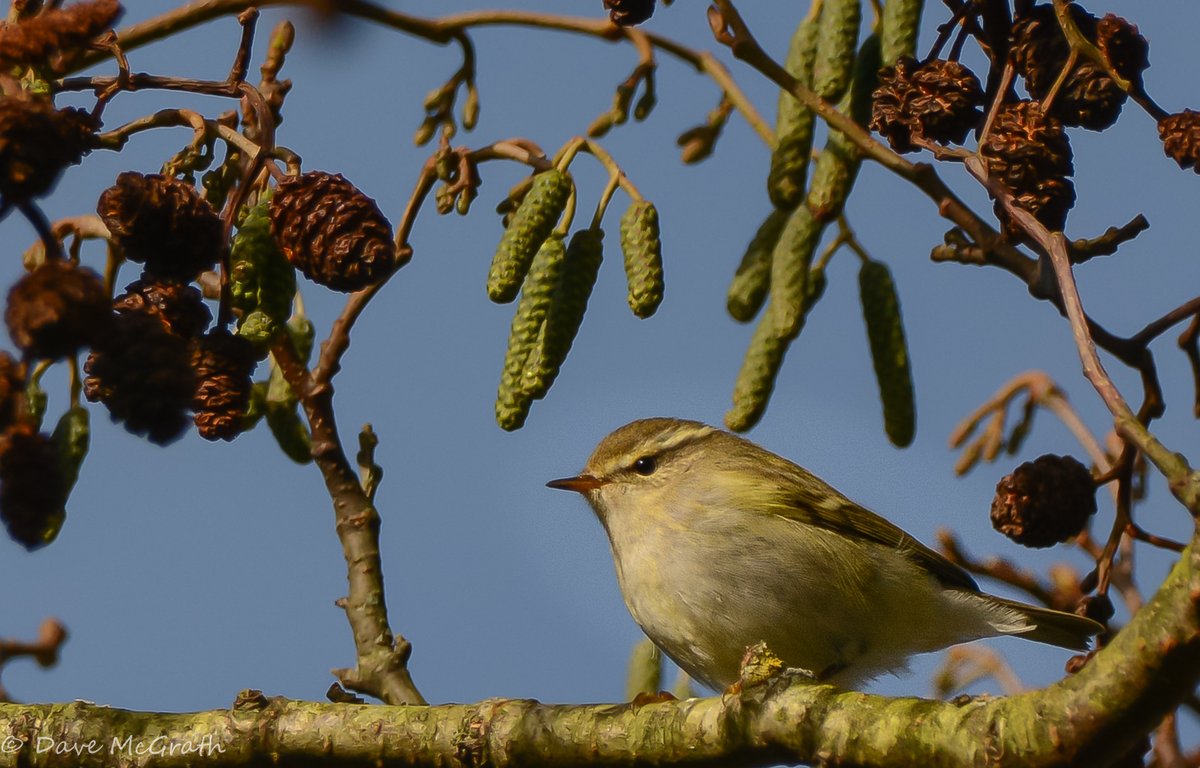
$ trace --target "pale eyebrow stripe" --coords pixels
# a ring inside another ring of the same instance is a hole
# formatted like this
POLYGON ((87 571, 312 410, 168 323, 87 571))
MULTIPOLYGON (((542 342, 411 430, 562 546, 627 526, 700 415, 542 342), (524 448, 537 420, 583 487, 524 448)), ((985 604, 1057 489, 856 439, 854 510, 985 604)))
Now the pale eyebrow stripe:
POLYGON ((657 447, 662 451, 669 451, 694 440, 695 438, 715 432, 714 428, 704 425, 696 427, 690 427, 679 430, 661 440, 657 447))

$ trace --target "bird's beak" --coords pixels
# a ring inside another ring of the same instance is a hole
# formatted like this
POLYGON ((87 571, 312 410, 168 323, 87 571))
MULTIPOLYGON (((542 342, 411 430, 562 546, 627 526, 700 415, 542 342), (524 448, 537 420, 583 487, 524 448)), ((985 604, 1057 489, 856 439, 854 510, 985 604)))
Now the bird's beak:
POLYGON ((547 487, 563 490, 574 491, 580 493, 584 493, 598 489, 605 483, 601 480, 591 475, 586 474, 582 474, 577 476, 552 480, 546 483, 547 487))

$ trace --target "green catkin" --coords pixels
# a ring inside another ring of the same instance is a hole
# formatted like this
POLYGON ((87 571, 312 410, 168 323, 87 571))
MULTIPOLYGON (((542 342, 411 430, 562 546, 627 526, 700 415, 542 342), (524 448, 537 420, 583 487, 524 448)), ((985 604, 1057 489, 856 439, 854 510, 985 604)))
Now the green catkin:
POLYGON ((817 28, 817 43, 812 75, 812 88, 819 96, 827 101, 836 101, 847 91, 853 74, 861 19, 861 0, 824 0, 817 28))
POLYGON ((891 442, 898 447, 905 447, 912 442, 915 432, 915 401, 907 348, 901 315, 898 295, 888 267, 881 262, 869 261, 861 267, 859 274, 860 297, 873 363, 882 401, 885 430, 891 442))
POLYGON ((312 460, 312 450, 311 437, 296 410, 296 404, 275 403, 268 401, 265 408, 264 417, 277 443, 286 456, 298 464, 309 464, 312 460))
MULTIPOLYGON (((777 334, 768 311, 761 318, 751 339, 734 387, 733 406, 725 415, 725 424, 731 430, 741 432, 752 428, 762 417, 769 401, 786 352, 793 338, 783 337, 777 334)), ((822 296, 826 285, 824 269, 813 269, 804 282, 806 292, 800 319, 801 327, 808 314, 822 296)))
MULTIPOLYGON (((825 146, 815 163, 807 205, 817 219, 823 222, 832 221, 840 215, 861 166, 861 155, 855 145, 842 132, 831 130, 825 146)), ((864 41, 855 66, 854 80, 850 90, 837 108, 852 118, 857 124, 865 126, 870 118, 872 92, 876 86, 879 66, 879 37, 873 34, 864 41)))
MULTIPOLYGON (((263 417, 284 454, 298 464, 306 464, 312 461, 312 450, 311 437, 297 410, 299 400, 284 377, 281 368, 272 360, 271 372, 265 397, 263 417)), ((300 360, 305 361, 309 359, 315 339, 315 327, 306 316, 295 314, 288 321, 286 327, 291 341, 300 360)))
POLYGON ((620 220, 620 237, 628 288, 628 303, 635 316, 646 319, 655 313, 664 296, 663 265, 658 215, 655 206, 646 200, 632 202, 620 220))
MULTIPOLYGON (((88 452, 90 436, 89 414, 87 410, 79 406, 72 406, 60 418, 51 436, 51 442, 57 457, 64 497, 72 490, 77 480, 81 466, 88 452)), ((66 510, 64 505, 43 511, 40 522, 40 528, 36 533, 37 546, 48 544, 56 539, 65 522, 66 510)))
POLYGON ((52 441, 57 451, 64 487, 69 492, 75 485, 83 462, 89 450, 90 434, 89 415, 87 409, 79 406, 72 406, 60 418, 51 436, 52 441))
POLYGON ((30 378, 26 386, 25 396, 27 408, 27 414, 30 421, 40 431, 48 405, 48 395, 42 387, 39 378, 35 376, 30 378))
POLYGON ((885 0, 881 21, 881 58, 884 66, 894 65, 898 59, 905 56, 914 57, 923 7, 923 0, 885 0))
POLYGON ((576 232, 572 237, 566 252, 561 281, 551 301, 539 339, 526 364, 521 383, 522 388, 533 400, 544 397, 557 375, 572 345, 583 319, 602 259, 604 231, 597 229, 587 229, 576 232))
POLYGON ((498 303, 507 303, 516 298, 531 263, 542 243, 549 237, 565 207, 573 185, 571 178, 565 171, 555 168, 536 175, 529 190, 513 213, 498 246, 490 267, 487 288, 490 299, 498 303))
MULTIPOLYGON (((831 131, 825 147, 817 159, 806 203, 792 212, 773 251, 770 277, 772 297, 768 307, 778 335, 793 339, 802 327, 807 281, 812 259, 826 225, 840 214, 861 164, 861 158, 853 144, 841 132, 831 131)), ((878 64, 878 37, 873 35, 864 42, 855 67, 854 83, 839 106, 863 124, 869 118, 871 90, 874 86, 878 64)))
POLYGON ((626 691, 626 700, 633 701, 640 695, 656 695, 662 687, 662 652, 647 638, 643 638, 633 649, 630 655, 626 691))
POLYGON ((266 407, 266 394, 269 385, 267 381, 257 381, 252 384, 250 399, 242 423, 242 432, 247 432, 255 428, 263 418, 266 407))
POLYGON ((793 339, 798 335, 803 324, 807 284, 813 259, 824 225, 816 219, 805 205, 800 205, 791 213, 772 252, 770 268, 770 297, 764 317, 772 324, 774 334, 782 338, 793 339))
POLYGON ((258 205, 244 210, 237 232, 233 238, 230 254, 230 305, 240 313, 237 332, 259 347, 269 344, 277 328, 287 320, 296 288, 295 270, 279 250, 270 229, 269 200, 265 198, 258 205))
MULTIPOLYGON (((771 201, 779 209, 792 210, 803 198, 808 167, 812 149, 815 114, 788 92, 780 91, 776 124, 776 144, 772 152, 767 184, 771 201)), ((811 87, 814 58, 816 54, 819 15, 821 0, 816 0, 809 14, 798 26, 793 36, 785 64, 786 70, 803 85, 811 87)))
POLYGON ((806 319, 811 310, 823 295, 827 285, 827 278, 825 273, 825 269, 823 267, 811 269, 806 285, 806 291, 804 313, 804 318, 806 319))
POLYGON ((766 298, 770 285, 772 253, 790 213, 776 208, 763 221, 748 245, 727 291, 727 310, 734 319, 743 323, 751 321, 761 308, 766 298))
POLYGON ((759 320, 744 357, 733 391, 733 406, 726 414, 724 419, 726 427, 736 432, 742 432, 751 428, 761 419, 769 400, 789 342, 775 333, 770 314, 764 314, 759 320))
POLYGON ((566 248, 561 237, 552 236, 543 243, 530 266, 512 322, 495 407, 497 422, 503 429, 510 431, 521 428, 527 416, 533 399, 521 388, 522 376, 530 354, 537 344, 552 298, 560 283, 566 248))

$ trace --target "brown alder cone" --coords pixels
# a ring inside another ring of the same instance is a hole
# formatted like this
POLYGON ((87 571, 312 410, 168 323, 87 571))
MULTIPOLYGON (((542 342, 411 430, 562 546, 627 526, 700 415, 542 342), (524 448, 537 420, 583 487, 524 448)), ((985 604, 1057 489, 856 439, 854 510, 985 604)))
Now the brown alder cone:
POLYGON ((197 385, 192 404, 194 415, 193 419, 201 436, 209 440, 231 440, 240 434, 251 396, 252 376, 256 363, 254 348, 244 337, 232 335, 224 330, 217 330, 197 340, 192 349, 192 363, 197 379, 197 385))
POLYGON ((22 423, 8 429, 0 440, 0 515, 11 538, 30 551, 46 544, 60 525, 69 492, 64 481, 57 450, 49 436, 38 432, 32 424, 22 423))
POLYGON ((104 402, 114 422, 121 422, 130 433, 146 436, 155 444, 166 445, 182 435, 188 424, 188 412, 197 386, 187 339, 167 331, 163 323, 152 314, 126 313, 116 315, 111 340, 103 350, 94 351, 85 362, 84 394, 90 402, 104 402))
POLYGON ((128 260, 144 264, 146 275, 161 281, 190 282, 215 265, 222 252, 222 226, 219 218, 208 203, 200 197, 193 185, 172 177, 128 171, 120 174, 114 185, 101 193, 96 210, 128 260))
POLYGON ((0 66, 7 67, 15 65, 46 65, 56 54, 78 52, 99 35, 112 27, 123 13, 123 9, 117 0, 92 0, 72 5, 64 9, 51 9, 13 23, 0 24, 0 66))
POLYGON ((25 411, 25 373, 24 366, 7 352, 0 351, 0 431, 8 429, 22 417, 25 411))
POLYGON ((655 8, 655 0, 604 0, 604 8, 609 11, 610 21, 619 26, 631 26, 640 24, 646 21, 653 15, 655 8))
POLYGON ((994 528, 1019 544, 1033 548, 1049 547, 1078 535, 1096 511, 1095 485, 1088 469, 1072 457, 1048 454, 1021 465, 998 483, 991 510, 991 520, 994 528))
POLYGON ((43 194, 52 188, 66 166, 76 164, 96 146, 95 134, 100 124, 86 111, 74 108, 57 109, 51 100, 38 96, 0 96, 0 197, 10 203, 19 203, 43 194))
POLYGON ((190 339, 200 337, 211 322, 212 316, 198 289, 191 285, 157 281, 150 278, 142 278, 131 283, 125 288, 125 292, 113 300, 113 308, 120 314, 139 313, 156 317, 169 332, 190 339))
POLYGON ((979 108, 983 99, 983 91, 978 79, 968 68, 957 62, 936 59, 921 65, 910 57, 903 57, 893 66, 881 68, 879 75, 879 85, 874 92, 870 128, 884 136, 895 151, 904 153, 920 149, 911 142, 915 136, 941 143, 961 144, 970 130, 978 124, 981 116, 979 108))
POLYGON ((270 204, 271 230, 281 251, 293 266, 314 282, 339 291, 352 292, 381 281, 392 271, 398 258, 390 224, 374 202, 340 174, 313 171, 280 181, 270 204))
POLYGON ((1130 81, 1138 90, 1142 88, 1144 70, 1150 66, 1148 56, 1148 42, 1139 32, 1138 28, 1123 18, 1109 13, 1098 22, 1096 32, 1096 43, 1109 65, 1123 78, 1130 81))
MULTIPOLYGON (((1070 144, 1060 122, 1043 115, 1038 104, 1027 101, 1004 105, 998 112, 990 131, 980 150, 988 162, 989 175, 1009 188, 1019 204, 1031 213, 1051 231, 1061 231, 1075 199, 1073 183, 1067 178, 1074 170, 1070 144)), ((997 207, 1000 218, 1008 225, 1002 210, 997 207)))
MULTIPOLYGON (((1068 59, 1070 48, 1056 17, 1053 7, 1049 5, 1037 5, 1026 15, 1015 20, 1012 32, 1011 55, 1016 70, 1024 78, 1028 92, 1035 100, 1042 101, 1048 96, 1068 59)), ((1104 70, 1093 62, 1080 58, 1055 96, 1049 113, 1067 125, 1101 130, 1112 125, 1119 115, 1127 96, 1104 70)), ((1070 5, 1070 11, 1075 24, 1088 40, 1097 41, 1098 19, 1075 5, 1070 5)), ((1128 35, 1121 34, 1121 45, 1133 46, 1124 42, 1128 35)))
POLYGON ((1084 616, 1105 625, 1113 617, 1115 610, 1111 600, 1105 593, 1083 597, 1075 611, 1079 615, 1084 616))
POLYGON ((1192 169, 1200 174, 1200 112, 1186 109, 1178 113, 1169 115, 1160 120, 1157 127, 1166 155, 1177 162, 1182 169, 1192 169))
POLYGON ((111 326, 112 316, 109 298, 100 277, 92 270, 63 259, 50 259, 25 275, 13 285, 8 294, 5 321, 12 341, 28 359, 57 359, 76 353, 79 349, 104 344, 111 326))

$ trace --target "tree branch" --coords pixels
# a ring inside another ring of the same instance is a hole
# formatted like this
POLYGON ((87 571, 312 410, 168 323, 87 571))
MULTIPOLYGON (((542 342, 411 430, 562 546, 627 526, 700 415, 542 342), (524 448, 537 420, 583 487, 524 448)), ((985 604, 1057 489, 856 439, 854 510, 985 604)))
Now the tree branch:
MULTIPOLYGON (((1008 191, 988 182, 986 169, 977 158, 969 158, 965 163, 966 168, 982 183, 986 184, 1007 213, 1048 256, 1061 296, 1061 306, 1070 324, 1085 376, 1099 395, 1113 416, 1117 432, 1130 441, 1156 465, 1167 480, 1175 496, 1194 515, 1200 515, 1200 475, 1192 470, 1183 456, 1169 450, 1146 428, 1138 414, 1134 413, 1111 379, 1099 358, 1093 338, 1095 328, 1084 312, 1073 274, 1068 240, 1060 233, 1052 233, 1030 213, 1019 206, 1008 191)), ((1148 382, 1147 392, 1152 395, 1157 391, 1157 381, 1148 382)), ((1148 367, 1139 366, 1145 378, 1148 367)), ((1147 360, 1147 365, 1152 372, 1152 363, 1147 360)))
POLYGON ((1154 597, 1112 641, 1075 674, 1043 690, 1010 697, 947 702, 911 698, 891 699, 778 677, 737 694, 644 705, 545 705, 531 700, 499 700, 425 708, 303 703, 243 695, 235 709, 186 714, 132 712, 79 702, 64 705, 0 706, 0 768, 81 765, 80 756, 36 752, 36 748, 58 744, 98 750, 92 764, 109 764, 127 749, 160 750, 139 764, 164 767, 202 764, 213 768, 250 765, 271 759, 280 764, 448 766, 625 765, 759 766, 795 762, 862 766, 1023 766, 1100 765, 1127 750, 1193 690, 1200 678, 1200 561, 1195 538, 1154 597))
POLYGON ((314 386, 312 377, 298 356, 289 337, 282 333, 272 347, 272 352, 290 386, 300 399, 305 411, 312 437, 312 456, 321 472, 334 507, 336 529, 347 565, 348 595, 337 602, 345 611, 353 633, 357 657, 357 668, 333 670, 345 688, 373 696, 391 704, 426 704, 406 668, 412 645, 401 635, 393 635, 388 620, 379 544, 380 516, 361 485, 338 434, 332 403, 333 385, 314 386))
MULTIPOLYGON (((341 0, 333 6, 341 13, 366 19, 437 44, 444 45, 462 39, 467 29, 489 26, 517 26, 565 31, 595 37, 612 42, 643 38, 656 48, 679 59, 710 78, 767 144, 773 146, 774 132, 723 65, 709 53, 695 50, 664 36, 641 30, 620 28, 603 19, 518 11, 494 10, 470 12, 433 19, 427 19, 399 12, 362 0, 341 0)), ((304 5, 303 0, 199 0, 119 31, 118 36, 122 49, 127 52, 220 17, 240 13, 248 8, 282 5, 304 5)), ((108 52, 90 51, 73 62, 72 71, 79 71, 111 57, 108 52)))

